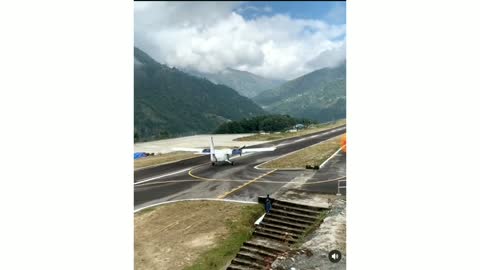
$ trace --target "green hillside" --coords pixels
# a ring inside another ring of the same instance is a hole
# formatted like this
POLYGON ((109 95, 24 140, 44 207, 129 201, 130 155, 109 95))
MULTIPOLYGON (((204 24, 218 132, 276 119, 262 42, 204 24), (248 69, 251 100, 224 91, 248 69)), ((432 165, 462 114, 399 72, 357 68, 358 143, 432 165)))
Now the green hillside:
POLYGON ((315 71, 293 80, 289 81, 274 89, 265 91, 252 99, 260 105, 266 110, 272 113, 281 114, 287 114, 296 117, 313 119, 322 122, 329 121, 336 119, 345 118, 346 114, 346 73, 345 63, 335 68, 326 68, 315 71))
POLYGON ((201 133, 212 132, 222 123, 229 120, 236 120, 266 113, 261 108, 249 99, 240 95, 234 90, 226 86, 214 84, 207 80, 195 77, 173 68, 160 64, 138 48, 134 48, 135 59, 134 78, 134 117, 135 141, 143 141, 169 137, 201 133))
POLYGON ((286 81, 265 78, 254 74, 249 72, 232 69, 229 68, 217 73, 204 73, 196 71, 185 71, 193 75, 201 78, 205 78, 216 84, 222 84, 232 88, 242 95, 250 98, 255 96, 266 90, 274 88, 280 85, 286 81))
POLYGON ((235 121, 226 122, 219 126, 214 132, 220 134, 245 133, 257 133, 261 131, 267 132, 271 132, 284 131, 292 128, 297 124, 302 124, 306 126, 316 123, 308 119, 299 119, 291 117, 288 115, 263 115, 243 119, 235 121))

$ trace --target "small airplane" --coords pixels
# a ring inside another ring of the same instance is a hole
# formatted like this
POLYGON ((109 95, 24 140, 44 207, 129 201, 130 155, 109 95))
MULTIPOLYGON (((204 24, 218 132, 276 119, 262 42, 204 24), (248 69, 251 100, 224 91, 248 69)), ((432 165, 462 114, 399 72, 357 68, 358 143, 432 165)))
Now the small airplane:
POLYGON ((193 152, 197 154, 210 155, 210 159, 213 167, 219 162, 227 162, 233 166, 234 162, 229 159, 233 156, 240 155, 240 156, 244 153, 259 152, 274 151, 277 147, 259 148, 245 148, 246 146, 240 148, 228 149, 214 149, 213 137, 211 137, 210 144, 210 148, 204 148, 206 149, 198 148, 173 148, 174 150, 179 151, 184 151, 193 152))

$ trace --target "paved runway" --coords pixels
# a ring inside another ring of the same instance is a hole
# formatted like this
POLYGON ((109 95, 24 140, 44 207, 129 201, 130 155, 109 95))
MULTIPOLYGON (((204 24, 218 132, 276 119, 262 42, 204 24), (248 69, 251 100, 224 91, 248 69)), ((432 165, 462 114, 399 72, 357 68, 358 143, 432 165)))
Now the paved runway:
POLYGON ((346 186, 346 154, 341 151, 336 155, 322 168, 313 175, 306 183, 302 185, 300 189, 305 191, 316 192, 324 194, 337 194, 338 191, 341 195, 346 195, 346 188, 342 188, 338 189, 338 185, 340 180, 340 186, 346 186), (336 181, 324 181, 327 179, 333 179, 336 181))
MULTIPOLYGON (((211 166, 209 156, 203 156, 146 169, 134 171, 134 204, 137 209, 153 204, 173 200, 196 198, 211 198, 230 199, 250 201, 256 201, 258 196, 269 194, 274 192, 297 176, 305 172, 304 170, 290 171, 256 169, 255 166, 281 156, 304 148, 339 135, 346 132, 346 126, 336 128, 316 133, 253 146, 258 147, 277 146, 276 150, 272 152, 264 152, 247 154, 233 158, 234 166, 227 164, 223 165, 211 166)), ((345 158, 339 155, 331 160, 337 165, 327 166, 314 174, 310 180, 313 184, 305 184, 305 190, 336 193, 337 187, 337 180, 329 184, 317 182, 333 175, 344 174, 345 158)))

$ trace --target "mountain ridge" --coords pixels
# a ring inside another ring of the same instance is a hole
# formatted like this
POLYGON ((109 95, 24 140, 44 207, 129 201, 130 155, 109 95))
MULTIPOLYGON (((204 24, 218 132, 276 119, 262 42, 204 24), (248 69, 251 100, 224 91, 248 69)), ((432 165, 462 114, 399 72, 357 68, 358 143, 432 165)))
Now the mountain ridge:
POLYGON ((264 110, 248 98, 240 95, 233 89, 223 85, 216 85, 206 79, 202 79, 159 63, 140 49, 134 47, 134 116, 135 138, 138 141, 152 140, 156 139, 207 132, 211 132, 222 123, 231 120, 237 120, 242 118, 265 114, 264 110))
POLYGON ((264 109, 271 113, 279 113, 288 114, 297 117, 313 119, 322 122, 346 117, 346 64, 345 62, 335 67, 323 68, 309 73, 287 82, 276 88, 265 91, 254 97, 252 99, 264 109))

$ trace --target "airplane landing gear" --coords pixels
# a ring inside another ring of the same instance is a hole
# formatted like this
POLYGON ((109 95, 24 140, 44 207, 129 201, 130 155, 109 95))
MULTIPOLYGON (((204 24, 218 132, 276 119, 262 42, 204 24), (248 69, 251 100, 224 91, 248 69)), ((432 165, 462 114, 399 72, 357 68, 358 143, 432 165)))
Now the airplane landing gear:
POLYGON ((215 166, 215 162, 213 162, 212 161, 211 166, 215 166))

